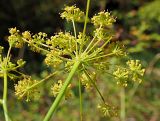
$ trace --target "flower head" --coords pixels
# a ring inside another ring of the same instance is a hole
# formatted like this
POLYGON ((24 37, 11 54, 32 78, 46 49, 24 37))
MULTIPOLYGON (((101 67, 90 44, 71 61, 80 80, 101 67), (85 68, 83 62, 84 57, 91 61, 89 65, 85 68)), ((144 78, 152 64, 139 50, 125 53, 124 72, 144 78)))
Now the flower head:
POLYGON ((109 12, 106 12, 102 11, 104 12, 99 12, 98 15, 93 16, 92 20, 91 18, 92 23, 96 26, 102 26, 103 27, 112 25, 116 20, 111 16, 109 12))
POLYGON ((64 12, 60 14, 62 15, 61 16, 64 20, 64 18, 68 21, 73 21, 71 20, 76 21, 82 21, 84 17, 84 12, 80 11, 80 9, 78 8, 75 7, 77 6, 67 6, 64 8, 64 12))
POLYGON ((37 87, 30 89, 30 87, 38 82, 37 80, 32 80, 31 77, 26 77, 22 80, 18 81, 18 84, 15 84, 15 95, 16 95, 18 99, 26 99, 26 101, 30 101, 31 99, 35 99, 39 97, 39 91, 37 87))
POLYGON ((130 72, 132 75, 132 79, 133 81, 141 83, 142 81, 142 79, 141 79, 144 74, 145 70, 146 69, 143 69, 141 64, 139 60, 130 60, 127 62, 127 66, 128 65, 131 72, 130 72))

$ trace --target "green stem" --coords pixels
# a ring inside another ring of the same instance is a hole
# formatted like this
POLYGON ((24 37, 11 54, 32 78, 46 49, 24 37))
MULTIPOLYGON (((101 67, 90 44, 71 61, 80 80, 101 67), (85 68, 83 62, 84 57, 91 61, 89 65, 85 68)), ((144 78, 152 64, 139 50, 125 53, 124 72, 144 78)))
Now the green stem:
POLYGON ((0 104, 3 105, 3 99, 0 99, 0 104))
POLYGON ((7 71, 4 71, 4 83, 3 96, 3 108, 5 117, 5 121, 9 121, 8 113, 7 104, 7 71))
POLYGON ((54 113, 58 106, 64 95, 67 88, 70 83, 72 78, 74 75, 80 64, 80 61, 76 61, 73 66, 72 69, 69 74, 60 91, 58 95, 54 101, 52 105, 46 115, 43 121, 49 121, 51 118, 53 113, 54 113))
POLYGON ((3 71, 4 77, 4 81, 3 94, 3 100, 2 98, 3 102, 3 108, 5 119, 5 121, 9 121, 8 111, 7 104, 7 98, 8 86, 7 82, 8 84, 7 77, 7 65, 10 60, 9 56, 11 51, 12 45, 10 45, 8 50, 7 57, 6 56, 7 60, 5 64, 5 69, 3 71))
MULTIPOLYGON (((47 80, 58 73, 60 71, 57 71, 49 75, 45 78, 34 84, 28 88, 27 88, 22 91, 24 96, 25 93, 26 94, 27 91, 32 89, 38 86, 43 83, 43 82, 47 80)), ((18 95, 20 93, 19 91, 18 95)))
POLYGON ((82 106, 82 94, 81 85, 81 81, 79 79, 79 97, 80 109, 80 121, 83 121, 83 116, 82 111, 83 113, 82 106))
POLYGON ((110 53, 108 54, 107 54, 96 57, 88 59, 85 61, 89 61, 97 59, 102 58, 116 54, 114 53, 110 53))
POLYGON ((90 0, 87 0, 87 4, 86 13, 84 26, 83 33, 83 38, 86 32, 86 28, 88 20, 88 16, 90 3, 90 0))
MULTIPOLYGON (((74 31, 75 38, 77 38, 76 29, 74 20, 72 20, 73 27, 74 31)), ((78 45, 76 40, 76 53, 78 56, 78 45)))
MULTIPOLYGON (((85 21, 83 30, 82 41, 85 41, 84 40, 84 39, 86 31, 87 24, 88 20, 88 16, 90 4, 90 0, 87 0, 87 4, 86 11, 85 21)), ((83 48, 84 44, 82 44, 80 47, 80 54, 83 48)), ((81 42, 83 43, 85 42, 81 42)))
POLYGON ((125 112, 126 114, 125 109, 125 90, 122 86, 120 93, 121 105, 120 115, 121 121, 125 121, 125 112))
MULTIPOLYGON (((49 53, 49 51, 37 46, 35 44, 31 45, 38 49, 46 53, 49 53)), ((22 38, 23 40, 24 41, 29 44, 31 43, 25 39, 22 38)))
POLYGON ((100 48, 104 48, 110 41, 112 38, 112 36, 110 37, 109 38, 100 48))
POLYGON ((75 39, 77 37, 75 24, 74 20, 72 20, 73 27, 74 31, 75 39))
POLYGON ((92 79, 89 74, 84 67, 84 72, 87 77, 93 85, 97 91, 103 102, 105 105, 105 100, 103 96, 95 83, 92 79))
POLYGON ((85 54, 89 48, 92 44, 96 38, 96 36, 94 36, 94 37, 90 42, 86 48, 84 52, 85 54))

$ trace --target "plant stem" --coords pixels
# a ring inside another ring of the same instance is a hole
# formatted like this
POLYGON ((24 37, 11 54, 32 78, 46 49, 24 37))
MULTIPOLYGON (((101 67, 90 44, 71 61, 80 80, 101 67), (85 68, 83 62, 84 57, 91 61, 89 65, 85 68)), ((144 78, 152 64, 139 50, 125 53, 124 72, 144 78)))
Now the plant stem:
POLYGON ((125 90, 122 86, 120 93, 121 105, 120 115, 121 121, 125 121, 125 112, 126 114, 125 109, 125 90))
POLYGON ((73 27, 74 31, 75 39, 77 37, 75 24, 74 20, 72 20, 73 27))
POLYGON ((3 105, 3 99, 0 99, 0 104, 3 105))
POLYGON ((5 69, 3 71, 4 81, 3 94, 3 100, 2 98, 3 102, 3 108, 5 119, 5 121, 9 121, 8 113, 7 102, 7 98, 8 86, 7 82, 8 84, 7 77, 7 65, 10 60, 9 56, 11 51, 12 45, 10 45, 8 50, 6 58, 7 58, 7 60, 5 64, 5 69))
POLYGON ((95 57, 88 59, 85 61, 89 61, 97 59, 102 58, 116 54, 114 53, 110 53, 108 54, 107 54, 95 57))
POLYGON ((5 117, 5 121, 9 121, 8 113, 7 104, 7 71, 4 71, 4 81, 3 94, 3 108, 5 117))
MULTIPOLYGON (((87 4, 86 11, 85 21, 84 25, 82 38, 84 38, 81 40, 84 41, 84 39, 86 31, 87 24, 88 20, 88 16, 90 4, 90 0, 87 0, 87 4)), ((82 44, 80 47, 80 54, 82 50, 84 45, 82 44)), ((81 42, 83 43, 85 42, 81 42)))
POLYGON ((83 38, 86 32, 86 28, 88 20, 87 21, 88 17, 89 9, 90 4, 90 0, 87 0, 87 4, 86 13, 84 26, 83 33, 83 38))
POLYGON ((81 81, 79 79, 79 97, 80 109, 80 121, 83 121, 83 116, 82 111, 83 113, 82 108, 82 94, 81 85, 81 81))
POLYGON ((105 104, 105 100, 102 94, 95 83, 92 79, 89 74, 84 67, 84 72, 87 77, 93 85, 101 98, 104 104, 105 104))
MULTIPOLYGON (((58 71, 55 72, 49 75, 40 81, 34 84, 28 88, 24 89, 23 91, 24 93, 22 94, 24 94, 29 90, 38 86, 43 83, 43 82, 47 80, 58 73, 58 71)), ((20 93, 19 91, 18 95, 20 93)))
MULTIPOLYGON (((74 31, 75 38, 77 38, 76 29, 74 20, 72 20, 72 23, 74 31)), ((78 55, 78 44, 76 40, 76 55, 78 55)))
POLYGON ((54 101, 52 105, 46 115, 43 121, 49 121, 51 118, 53 113, 54 113, 58 106, 64 95, 67 88, 70 83, 72 78, 74 75, 80 64, 80 61, 76 61, 73 66, 72 69, 69 74, 60 91, 58 95, 54 101))

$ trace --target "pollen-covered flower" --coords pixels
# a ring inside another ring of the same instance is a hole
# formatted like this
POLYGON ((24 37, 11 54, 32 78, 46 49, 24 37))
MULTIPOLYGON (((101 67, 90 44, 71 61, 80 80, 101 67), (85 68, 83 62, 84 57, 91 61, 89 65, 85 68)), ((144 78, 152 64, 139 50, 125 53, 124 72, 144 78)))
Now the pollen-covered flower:
POLYGON ((17 65, 20 67, 22 67, 26 62, 21 59, 20 59, 17 61, 17 65))
POLYGON ((76 40, 74 36, 72 36, 69 32, 63 33, 64 32, 60 32, 54 36, 51 36, 51 37, 47 42, 48 45, 52 45, 52 47, 54 47, 58 49, 63 49, 63 50, 71 52, 75 50, 75 44, 76 40))
POLYGON ((11 28, 9 29, 9 33, 12 34, 8 37, 8 41, 10 45, 10 46, 18 48, 21 48, 22 47, 24 43, 20 34, 19 35, 19 30, 16 29, 16 26, 15 28, 11 28))
POLYGON ((39 91, 37 87, 31 88, 29 88, 38 82, 37 80, 32 80, 31 77, 26 77, 22 80, 18 81, 18 84, 15 84, 14 88, 15 86, 15 94, 18 99, 26 99, 24 100, 29 101, 33 99, 33 100, 39 97, 39 91))
POLYGON ((92 23, 96 26, 100 26, 103 27, 112 25, 116 20, 111 16, 109 12, 106 12, 102 11, 104 12, 99 12, 98 15, 93 16, 92 20, 91 18, 92 23))
POLYGON ((106 117, 106 116, 109 117, 113 117, 119 115, 117 113, 117 109, 113 106, 111 106, 107 104, 98 104, 97 108, 99 109, 102 114, 102 115, 106 117))
POLYGON ((60 59, 61 53, 62 52, 53 50, 47 54, 45 60, 45 62, 46 64, 55 68, 59 67, 62 62, 64 62, 60 59))
MULTIPOLYGON (((45 33, 39 32, 39 33, 32 36, 28 41, 29 41, 28 45, 30 46, 31 50, 35 51, 36 52, 40 52, 40 48, 42 47, 43 43, 45 43, 45 42, 47 38, 47 34, 45 33)), ((29 38, 30 36, 28 32, 27 32, 23 34, 27 34, 25 36, 29 38)))
POLYGON ((14 34, 18 33, 20 31, 16 29, 18 28, 14 27, 16 28, 11 28, 9 29, 9 33, 13 35, 14 34))
POLYGON ((122 86, 125 87, 129 84, 126 83, 128 83, 129 73, 127 69, 121 68, 117 68, 117 70, 113 72, 113 76, 114 74, 116 81, 117 79, 117 84, 122 86))
POLYGON ((31 35, 29 31, 26 31, 22 33, 22 36, 26 39, 30 40, 31 39, 31 35))
POLYGON ((123 48, 121 47, 119 47, 121 46, 117 44, 112 51, 113 54, 117 56, 126 56, 126 53, 123 46, 123 48))
POLYGON ((84 12, 83 12, 78 8, 75 7, 77 6, 67 6, 64 8, 64 12, 60 14, 62 15, 61 16, 64 20, 64 18, 68 21, 73 21, 71 20, 78 21, 82 21, 84 18, 84 12))
POLYGON ((130 60, 127 62, 127 66, 128 65, 132 75, 132 79, 133 81, 141 83, 142 81, 142 79, 141 79, 144 74, 145 70, 146 69, 143 69, 141 64, 140 61, 141 60, 130 60))

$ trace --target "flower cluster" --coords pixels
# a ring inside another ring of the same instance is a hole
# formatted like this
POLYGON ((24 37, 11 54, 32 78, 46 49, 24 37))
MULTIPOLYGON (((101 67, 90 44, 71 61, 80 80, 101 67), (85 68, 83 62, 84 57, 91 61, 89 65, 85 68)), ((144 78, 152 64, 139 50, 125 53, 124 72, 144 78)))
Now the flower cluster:
POLYGON ((33 35, 31 38, 29 32, 27 31, 25 31, 23 35, 23 32, 22 34, 24 38, 29 40, 29 44, 28 45, 32 48, 30 49, 36 52, 40 52, 40 49, 39 49, 43 44, 44 43, 45 43, 47 35, 46 33, 38 32, 40 33, 33 35), (26 32, 26 36, 25 34, 26 32))
POLYGON ((84 17, 84 12, 83 12, 78 8, 75 7, 77 6, 67 6, 64 8, 64 12, 60 14, 62 15, 61 16, 64 20, 64 18, 68 21, 83 21, 84 17))
POLYGON ((23 46, 24 42, 20 35, 19 34, 20 31, 15 28, 17 27, 13 28, 10 28, 9 31, 10 35, 11 34, 8 38, 9 45, 17 48, 21 48, 23 46))
POLYGON ((63 52, 60 52, 52 50, 52 51, 47 54, 45 59, 45 63, 49 66, 51 66, 55 68, 60 67, 60 64, 63 63, 63 59, 62 61, 60 57, 62 53, 63 52))
POLYGON ((103 104, 105 103, 101 104, 98 104, 97 108, 98 108, 103 115, 104 116, 113 117, 118 115, 117 110, 116 108, 107 104, 103 104))
POLYGON ((15 84, 15 95, 16 95, 18 99, 25 99, 26 101, 30 101, 32 99, 37 99, 39 96, 39 91, 37 87, 33 88, 30 87, 32 86, 38 82, 37 80, 32 80, 31 77, 26 77, 22 80, 18 81, 18 84, 15 84))
POLYGON ((129 65, 130 73, 133 75, 131 77, 133 81, 140 83, 142 82, 142 79, 141 79, 144 74, 145 70, 146 69, 143 69, 141 64, 139 60, 131 60, 127 62, 128 67, 129 65))
POLYGON ((51 36, 51 38, 47 40, 47 44, 52 46, 52 47, 56 48, 60 50, 63 50, 65 52, 73 52, 75 49, 75 45, 76 41, 75 37, 70 34, 69 32, 63 33, 64 32, 60 32, 54 36, 51 36))
POLYGON ((127 86, 128 76, 129 73, 127 69, 124 69, 118 68, 113 74, 117 80, 117 84, 120 85, 121 85, 125 87, 127 86))
POLYGON ((14 77, 17 77, 13 75, 15 74, 12 74, 12 71, 16 71, 16 69, 21 67, 24 66, 25 62, 26 61, 21 60, 23 59, 17 60, 17 64, 15 64, 10 61, 10 57, 6 58, 8 57, 2 57, 0 54, 0 71, 2 74, 5 70, 6 71, 8 72, 8 76, 12 79, 14 79, 14 77))
POLYGON ((144 74, 145 70, 145 69, 142 68, 142 65, 141 65, 139 60, 130 60, 126 62, 127 66, 126 68, 120 67, 118 67, 116 71, 113 72, 113 76, 114 74, 116 81, 117 79, 117 84, 123 86, 123 87, 127 87, 127 86, 129 82, 129 81, 133 80, 132 81, 140 83, 142 82, 142 78, 144 74))
POLYGON ((102 26, 103 27, 112 25, 116 20, 111 16, 109 12, 106 12, 102 11, 104 12, 99 12, 98 15, 96 15, 91 19, 93 24, 96 26, 102 26))

